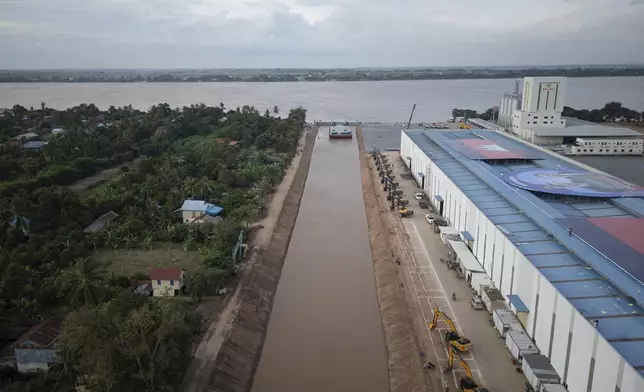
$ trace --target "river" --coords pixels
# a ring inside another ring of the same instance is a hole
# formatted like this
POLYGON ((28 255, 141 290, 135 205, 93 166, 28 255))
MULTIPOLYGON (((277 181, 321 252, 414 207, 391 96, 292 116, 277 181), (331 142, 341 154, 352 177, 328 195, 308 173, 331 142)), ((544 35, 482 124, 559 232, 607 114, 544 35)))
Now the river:
MULTIPOLYGON (((408 119, 412 104, 418 104, 414 119, 420 121, 444 121, 455 107, 483 110, 500 104, 501 93, 514 89, 514 79, 481 79, 477 80, 442 80, 363 82, 295 82, 259 83, 146 83, 126 84, 122 83, 90 84, 74 83, 0 84, 0 107, 10 107, 17 103, 26 106, 38 107, 42 101, 54 108, 64 108, 83 103, 93 103, 104 109, 111 105, 117 106, 130 105, 143 110, 158 102, 166 102, 173 106, 181 106, 202 102, 214 106, 224 101, 228 108, 249 104, 261 110, 272 109, 275 104, 284 111, 300 105, 308 109, 308 120, 404 121, 408 119)), ((580 109, 584 108, 591 109, 603 107, 606 102, 613 100, 620 101, 626 106, 639 111, 644 110, 644 77, 613 77, 609 78, 569 78, 567 105, 580 109)))
POLYGON ((274 301, 266 338, 252 392, 310 392, 389 391, 385 344, 375 288, 373 267, 363 200, 358 150, 356 140, 328 140, 328 129, 320 128, 320 137, 315 144, 308 176, 294 230, 274 301))

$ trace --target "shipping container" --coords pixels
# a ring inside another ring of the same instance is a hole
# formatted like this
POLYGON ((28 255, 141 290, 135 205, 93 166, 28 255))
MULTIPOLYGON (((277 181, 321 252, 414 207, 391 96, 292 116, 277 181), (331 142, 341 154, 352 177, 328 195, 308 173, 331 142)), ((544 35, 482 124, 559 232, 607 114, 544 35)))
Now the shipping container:
MULTIPOLYGON (((561 379, 546 356, 535 354, 525 354, 523 357, 522 369, 530 385, 537 391, 545 391, 542 387, 543 384, 561 384, 561 379)), ((552 390, 544 389, 549 392, 553 391, 560 392, 556 389, 550 389, 552 390)))
POLYGON ((510 330, 506 334, 506 346, 509 350, 512 356, 519 364, 522 363, 524 356, 530 354, 538 354, 539 350, 534 343, 530 338, 523 330, 517 331, 510 330))
POLYGON ((560 384, 541 384, 540 389, 538 392, 568 392, 568 391, 564 385, 560 384))
POLYGON ((495 309, 493 312, 493 321, 496 329, 501 337, 505 338, 508 331, 512 330, 515 331, 520 331, 523 329, 520 322, 512 311, 505 307, 506 308, 495 309))
POLYGON ((467 278, 472 288, 478 295, 482 297, 483 289, 492 285, 492 281, 491 280, 486 273, 482 272, 469 272, 467 278))
POLYGON ((498 289, 487 287, 482 290, 481 297, 485 305, 487 310, 490 314, 496 309, 502 308, 506 306, 504 297, 498 289))

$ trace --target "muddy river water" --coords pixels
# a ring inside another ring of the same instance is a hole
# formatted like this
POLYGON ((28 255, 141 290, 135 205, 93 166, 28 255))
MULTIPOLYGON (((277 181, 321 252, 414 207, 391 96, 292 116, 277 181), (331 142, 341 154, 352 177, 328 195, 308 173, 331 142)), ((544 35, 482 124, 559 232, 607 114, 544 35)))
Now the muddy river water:
POLYGON ((319 138, 316 142, 299 212, 275 298, 264 346, 252 391, 257 392, 302 392, 387 391, 389 386, 385 346, 375 289, 374 276, 362 192, 358 150, 356 140, 328 140, 328 128, 320 128, 319 138))

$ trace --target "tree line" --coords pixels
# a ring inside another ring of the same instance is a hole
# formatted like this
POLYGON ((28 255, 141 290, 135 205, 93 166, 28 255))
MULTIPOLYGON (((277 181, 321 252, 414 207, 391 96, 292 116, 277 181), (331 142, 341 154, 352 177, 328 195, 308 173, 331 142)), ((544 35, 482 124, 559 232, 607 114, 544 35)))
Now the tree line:
MULTIPOLYGON (((603 108, 590 110, 585 109, 581 110, 577 110, 571 107, 565 106, 562 113, 563 116, 599 123, 604 122, 615 122, 640 123, 644 122, 644 111, 640 112, 623 106, 621 102, 612 101, 605 104, 603 108)), ((463 117, 467 119, 474 118, 478 118, 489 121, 494 120, 498 118, 498 107, 490 108, 483 112, 479 112, 469 109, 460 109, 456 108, 452 110, 452 117, 463 117)))
POLYGON ((199 250, 199 264, 188 276, 188 290, 198 301, 204 295, 211 295, 216 287, 238 269, 232 251, 240 233, 265 213, 266 203, 293 158, 305 121, 306 111, 301 108, 292 109, 286 118, 280 118, 278 108, 262 113, 250 106, 229 110, 223 105, 212 107, 201 104, 172 109, 168 104, 155 105, 145 112, 123 107, 102 111, 91 104, 56 112, 43 104, 39 109, 16 107, 0 112, 0 133, 7 140, 32 127, 42 135, 54 125, 64 127, 66 133, 52 138, 42 152, 26 152, 11 144, 0 147, 0 162, 13 169, 0 183, 0 318, 14 324, 31 323, 54 316, 66 316, 58 346, 62 364, 47 375, 13 387, 37 390, 68 390, 82 384, 90 390, 115 391, 174 391, 190 355, 190 343, 199 328, 198 316, 179 300, 155 301, 130 295, 133 282, 146 276, 120 276, 106 273, 106 266, 92 256, 102 249, 151 248, 158 243, 179 243, 187 250, 199 250), (189 198, 205 200, 224 207, 224 220, 219 224, 186 225, 174 212, 189 198), (140 156, 140 163, 123 169, 117 177, 85 193, 73 192, 66 185, 102 168, 133 159, 140 156), (94 220, 111 210, 120 216, 105 229, 90 234, 82 230, 94 220), (61 167, 79 170, 74 175, 58 176, 61 167), (115 160, 117 154, 128 154, 115 160))

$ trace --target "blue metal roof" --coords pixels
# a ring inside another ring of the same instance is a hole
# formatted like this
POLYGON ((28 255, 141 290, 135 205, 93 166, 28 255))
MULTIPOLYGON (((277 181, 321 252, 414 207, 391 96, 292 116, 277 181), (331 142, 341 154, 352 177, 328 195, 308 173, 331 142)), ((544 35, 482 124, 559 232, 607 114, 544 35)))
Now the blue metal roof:
POLYGON ((510 294, 509 296, 508 294, 508 299, 512 305, 516 308, 517 312, 528 312, 529 310, 528 308, 518 295, 514 294, 510 294))
POLYGON ((526 257, 560 292, 575 308, 587 318, 600 320, 598 330, 631 365, 638 370, 644 365, 644 342, 619 343, 620 336, 626 336, 630 339, 644 340, 644 284, 627 273, 588 243, 575 236, 571 236, 566 228, 554 221, 558 218, 575 217, 595 217, 644 216, 644 199, 635 197, 603 200, 585 203, 581 202, 565 203, 559 200, 510 186, 502 177, 513 171, 530 167, 579 169, 576 165, 507 137, 498 132, 482 130, 461 130, 453 132, 439 131, 404 131, 410 138, 466 195, 506 236, 526 257), (490 162, 468 159, 446 142, 457 139, 481 137, 490 140, 503 140, 502 145, 516 144, 519 150, 530 149, 531 156, 538 156, 538 159, 509 162, 490 162), (633 350, 633 343, 642 344, 638 350, 633 350))

